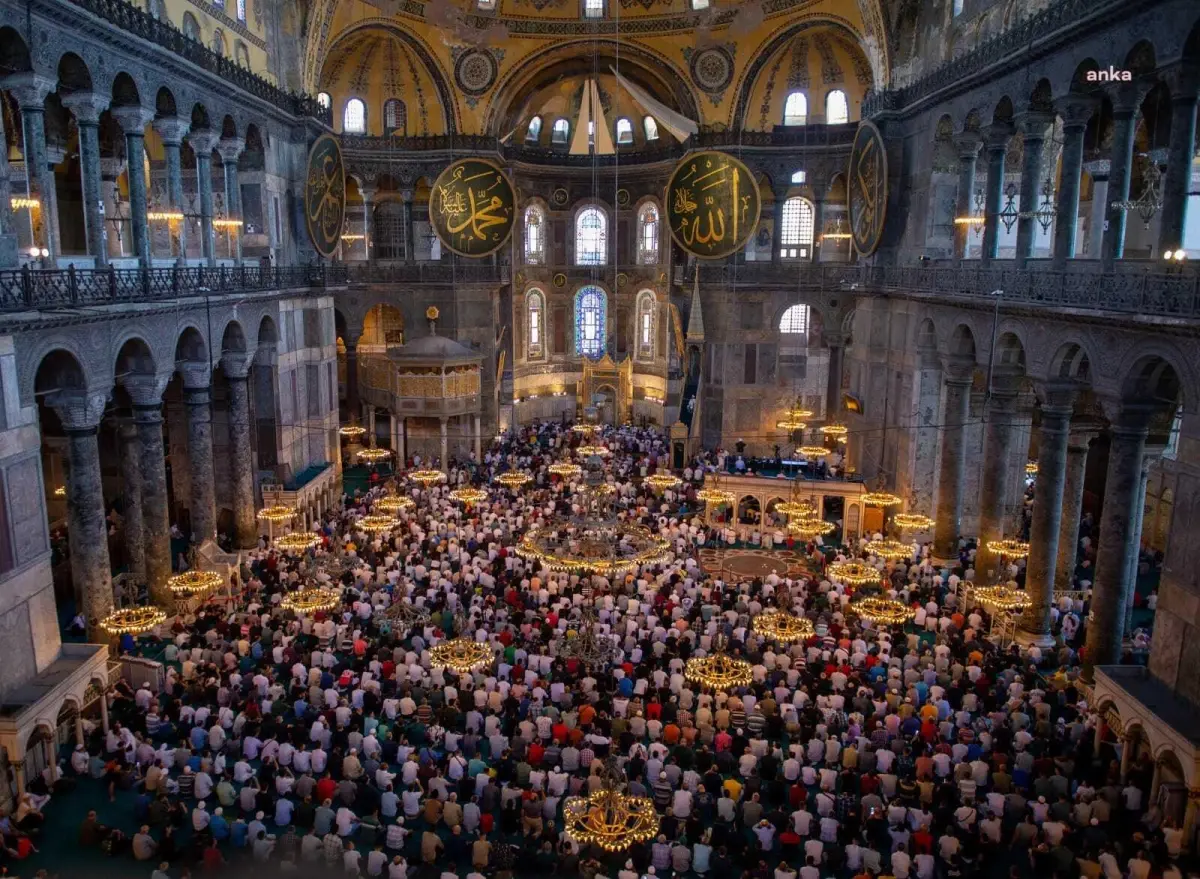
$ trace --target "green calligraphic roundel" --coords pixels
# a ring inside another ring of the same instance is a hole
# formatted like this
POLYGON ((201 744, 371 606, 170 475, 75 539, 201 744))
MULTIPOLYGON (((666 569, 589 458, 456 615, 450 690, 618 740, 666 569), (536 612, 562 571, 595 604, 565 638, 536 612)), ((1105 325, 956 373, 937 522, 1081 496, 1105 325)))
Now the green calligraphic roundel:
POLYGON ((756 229, 760 217, 761 202, 757 184, 752 174, 743 163, 728 154, 717 151, 694 152, 682 160, 673 171, 665 192, 665 212, 672 236, 680 247, 699 258, 712 259, 725 257, 739 250, 756 229))
POLYGON ((483 159, 469 158, 455 162, 439 175, 431 190, 429 201, 429 216, 431 225, 444 246, 460 256, 479 257, 490 255, 505 245, 513 230, 516 213, 516 195, 512 183, 498 166, 483 159))
POLYGON ((322 134, 309 151, 305 190, 305 209, 306 225, 314 247, 324 258, 332 257, 340 243, 345 216, 346 196, 345 172, 342 154, 337 139, 328 134, 322 134))
POLYGON ((861 121, 858 127, 852 149, 847 178, 849 224, 853 243, 860 256, 873 254, 880 242, 883 233, 888 197, 888 173, 886 149, 882 136, 877 127, 869 121, 861 121))

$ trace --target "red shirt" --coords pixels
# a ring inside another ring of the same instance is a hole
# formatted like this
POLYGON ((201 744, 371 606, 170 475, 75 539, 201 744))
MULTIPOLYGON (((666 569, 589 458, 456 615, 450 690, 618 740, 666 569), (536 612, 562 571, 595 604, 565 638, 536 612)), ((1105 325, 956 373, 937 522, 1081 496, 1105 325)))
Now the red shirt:
POLYGON ((317 803, 322 803, 328 799, 332 799, 337 789, 337 785, 332 778, 326 777, 318 781, 316 785, 317 803))

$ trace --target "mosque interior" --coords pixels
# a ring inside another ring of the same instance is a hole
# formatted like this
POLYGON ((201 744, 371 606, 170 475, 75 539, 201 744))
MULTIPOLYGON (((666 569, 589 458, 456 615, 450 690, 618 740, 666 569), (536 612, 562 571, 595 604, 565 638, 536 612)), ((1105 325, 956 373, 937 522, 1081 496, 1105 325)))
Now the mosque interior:
POLYGON ((672 471, 717 448, 753 466, 724 476, 736 522, 765 521, 790 495, 788 476, 813 473, 796 447, 827 446, 841 472, 812 489, 844 542, 886 531, 896 511, 928 517, 932 558, 956 559, 961 537, 976 541, 978 580, 1004 566, 1004 540, 1027 543, 1022 580, 1032 603, 1011 634, 1022 645, 1054 646, 1049 609, 1069 592, 1090 589, 1080 686, 1112 737, 1155 762, 1154 790, 1193 839, 1200 796, 1200 362, 1200 186, 1195 117, 1200 89, 1200 13, 1186 0, 29 0, 0 0, 0 562, 0 800, 3 804, 101 713, 108 686, 137 674, 102 623, 116 611, 178 602, 168 583, 181 566, 229 572, 265 531, 261 509, 284 505, 309 530, 380 472, 482 458, 495 441, 546 421, 633 424, 662 431, 672 471), (1080 519, 1097 523, 1084 587, 1076 570, 1080 519), (1150 560, 1158 575, 1150 611, 1136 587, 1150 560), (895 495, 895 510, 869 502, 872 492, 895 495), (1128 662, 1137 637, 1150 646, 1128 662))

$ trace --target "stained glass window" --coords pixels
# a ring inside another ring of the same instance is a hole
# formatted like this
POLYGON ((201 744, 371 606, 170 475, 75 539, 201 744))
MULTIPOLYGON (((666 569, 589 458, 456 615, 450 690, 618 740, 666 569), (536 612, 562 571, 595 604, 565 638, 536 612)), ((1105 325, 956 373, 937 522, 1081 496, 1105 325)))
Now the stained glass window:
POLYGON ((656 206, 652 204, 646 204, 639 213, 639 228, 638 247, 639 263, 643 265, 655 265, 658 260, 658 243, 659 233, 658 214, 656 206))
POLYGON ((543 350, 544 324, 543 320, 544 310, 544 298, 540 290, 534 289, 527 294, 527 358, 541 357, 543 350))
POLYGON ((542 211, 537 205, 530 205, 525 212, 525 263, 537 265, 543 263, 545 256, 545 219, 542 211))
POLYGON ((599 208, 592 207, 582 210, 576 219, 576 246, 575 261, 577 265, 598 266, 606 264, 606 219, 604 214, 599 208))
POLYGON ((653 355, 655 296, 651 291, 643 291, 639 294, 638 307, 637 351, 640 359, 650 359, 653 355))
POLYGON ((575 327, 576 354, 596 358, 601 357, 605 351, 606 295, 602 289, 596 286, 590 285, 580 289, 576 295, 575 310, 575 327))

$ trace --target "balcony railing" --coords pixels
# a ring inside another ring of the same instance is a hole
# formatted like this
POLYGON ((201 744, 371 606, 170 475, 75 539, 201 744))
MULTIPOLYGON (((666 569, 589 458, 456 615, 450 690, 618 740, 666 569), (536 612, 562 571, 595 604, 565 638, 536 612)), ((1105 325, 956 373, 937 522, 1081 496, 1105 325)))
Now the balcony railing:
POLYGON ((25 268, 0 272, 0 313, 163 300, 182 297, 335 286, 346 284, 345 266, 324 266, 280 267, 243 266, 239 267, 182 267, 141 269, 62 269, 46 270, 25 268))
MULTIPOLYGON (((895 293, 933 298, 978 298, 993 301, 994 291, 1003 291, 1003 303, 1181 318, 1200 318, 1200 273, 1192 269, 1164 272, 1154 263, 1118 263, 1112 270, 1103 271, 1100 262, 1082 260, 1068 263, 1066 270, 1058 270, 1048 261, 1032 261, 1023 266, 1014 261, 997 261, 988 265, 967 263, 924 266, 872 266, 857 264, 776 264, 702 265, 700 284, 764 286, 771 285, 791 287, 801 292, 839 292, 860 294, 895 293)), ((683 283, 689 284, 694 276, 688 271, 683 283)))

